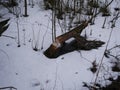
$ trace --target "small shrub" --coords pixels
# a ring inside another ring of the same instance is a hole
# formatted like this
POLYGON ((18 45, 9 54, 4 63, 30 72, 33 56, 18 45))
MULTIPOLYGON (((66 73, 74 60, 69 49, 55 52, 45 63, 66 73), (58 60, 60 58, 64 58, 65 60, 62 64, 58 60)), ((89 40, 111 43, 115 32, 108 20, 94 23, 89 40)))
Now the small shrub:
POLYGON ((100 8, 100 12, 102 13, 102 16, 110 16, 110 12, 109 8, 107 8, 104 6, 100 8))
POLYGON ((99 8, 99 3, 98 3, 95 1, 89 1, 88 4, 89 6, 95 8, 99 8))

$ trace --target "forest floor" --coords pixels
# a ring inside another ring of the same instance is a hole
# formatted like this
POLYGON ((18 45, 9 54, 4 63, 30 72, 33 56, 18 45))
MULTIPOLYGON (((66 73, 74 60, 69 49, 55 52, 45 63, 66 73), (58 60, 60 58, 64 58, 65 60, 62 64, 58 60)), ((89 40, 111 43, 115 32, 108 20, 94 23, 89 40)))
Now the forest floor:
MULTIPOLYGON (((115 16, 109 16, 106 21, 105 28, 101 28, 104 22, 105 17, 101 17, 101 16, 96 17, 96 20, 94 25, 88 25, 88 27, 81 33, 82 37, 86 35, 88 40, 100 40, 105 42, 105 43, 102 47, 88 51, 81 50, 77 51, 75 51, 62 55, 55 59, 50 59, 48 58, 43 54, 46 49, 51 45, 52 41, 51 31, 52 25, 51 20, 52 18, 51 13, 53 13, 49 10, 44 10, 43 7, 42 7, 38 5, 33 6, 35 7, 28 6, 28 17, 24 17, 21 13, 19 18, 15 18, 17 17, 8 12, 7 9, 0 6, 1 9, 0 12, 2 16, 1 21, 10 18, 9 24, 10 24, 9 28, 2 34, 5 35, 13 37, 13 38, 2 36, 0 38, 0 88, 3 87, 13 86, 14 87, 18 89, 16 90, 89 90, 86 86, 91 86, 95 83, 97 83, 96 87, 104 87, 112 83, 112 82, 116 82, 118 84, 116 88, 120 88, 118 83, 120 83, 120 47, 120 25, 120 19, 118 19, 116 23, 114 28, 111 28, 111 24, 109 21, 115 16), (33 51, 36 47, 38 51, 33 51), (18 34, 18 30, 19 32, 19 37, 18 34), (20 45, 20 47, 17 46, 20 45), (115 58, 117 57, 118 59, 115 58)), ((56 25, 57 29, 57 36, 61 34, 61 32, 59 24, 56 25)), ((21 11, 22 14, 24 11, 20 5, 21 11)))

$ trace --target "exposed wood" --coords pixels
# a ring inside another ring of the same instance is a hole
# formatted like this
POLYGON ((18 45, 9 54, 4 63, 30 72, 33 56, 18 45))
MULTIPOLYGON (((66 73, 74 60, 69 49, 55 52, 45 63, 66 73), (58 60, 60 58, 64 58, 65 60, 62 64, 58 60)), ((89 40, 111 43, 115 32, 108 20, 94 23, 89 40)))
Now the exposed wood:
POLYGON ((55 46, 52 44, 51 45, 44 53, 44 55, 48 57, 49 58, 55 58, 59 55, 55 55, 58 53, 60 49, 55 46))

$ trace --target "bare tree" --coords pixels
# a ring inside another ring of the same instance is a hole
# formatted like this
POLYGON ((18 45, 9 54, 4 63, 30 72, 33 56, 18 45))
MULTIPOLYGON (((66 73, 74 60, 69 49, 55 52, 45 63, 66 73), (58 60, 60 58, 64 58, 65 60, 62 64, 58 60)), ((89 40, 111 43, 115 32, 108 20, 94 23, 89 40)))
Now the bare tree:
POLYGON ((24 0, 24 4, 25 10, 24 17, 28 17, 27 8, 27 0, 24 0))

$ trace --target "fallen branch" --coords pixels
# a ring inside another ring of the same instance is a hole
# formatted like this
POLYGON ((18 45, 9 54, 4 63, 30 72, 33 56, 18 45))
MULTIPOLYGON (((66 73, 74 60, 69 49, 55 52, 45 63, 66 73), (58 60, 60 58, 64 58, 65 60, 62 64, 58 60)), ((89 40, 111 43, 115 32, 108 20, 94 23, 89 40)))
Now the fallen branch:
POLYGON ((0 36, 7 37, 12 39, 16 39, 17 38, 10 36, 6 35, 2 35, 0 36))
POLYGON ((13 89, 17 90, 18 89, 12 86, 8 86, 10 87, 4 87, 0 88, 0 90, 4 89, 8 89, 12 90, 13 89))

